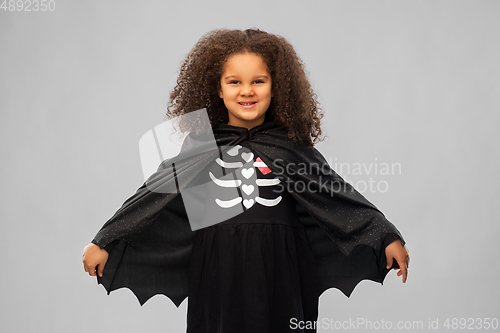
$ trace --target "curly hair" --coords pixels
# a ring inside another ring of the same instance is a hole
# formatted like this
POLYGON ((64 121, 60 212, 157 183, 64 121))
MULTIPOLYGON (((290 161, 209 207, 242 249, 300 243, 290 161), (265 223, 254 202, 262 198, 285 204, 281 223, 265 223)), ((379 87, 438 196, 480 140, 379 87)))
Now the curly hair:
POLYGON ((275 121, 277 125, 287 131, 289 138, 303 143, 310 148, 325 138, 320 138, 322 132, 320 127, 323 116, 317 100, 317 96, 312 89, 306 74, 305 67, 292 46, 285 38, 257 29, 236 30, 218 29, 204 35, 188 54, 181 67, 177 83, 170 95, 166 116, 170 119, 194 111, 206 108, 212 128, 229 121, 228 111, 223 101, 218 95, 221 88, 221 78, 225 63, 231 55, 249 52, 259 55, 267 66, 272 78, 272 90, 274 95, 265 116, 275 121))

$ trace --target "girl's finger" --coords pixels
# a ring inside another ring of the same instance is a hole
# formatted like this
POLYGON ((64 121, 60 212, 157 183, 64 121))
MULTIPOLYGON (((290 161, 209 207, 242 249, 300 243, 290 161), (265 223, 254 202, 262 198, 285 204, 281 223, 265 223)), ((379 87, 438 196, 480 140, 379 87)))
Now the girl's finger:
POLYGON ((406 266, 407 265, 403 266, 402 270, 403 278, 403 283, 405 283, 407 279, 407 277, 408 271, 406 266))
POLYGON ((100 264, 97 267, 97 274, 101 277, 102 277, 104 268, 104 265, 100 264))
POLYGON ((398 276, 403 275, 403 283, 407 282, 406 281, 407 275, 407 269, 406 260, 404 260, 401 258, 398 262, 400 269, 401 269, 399 273, 398 271, 398 276))

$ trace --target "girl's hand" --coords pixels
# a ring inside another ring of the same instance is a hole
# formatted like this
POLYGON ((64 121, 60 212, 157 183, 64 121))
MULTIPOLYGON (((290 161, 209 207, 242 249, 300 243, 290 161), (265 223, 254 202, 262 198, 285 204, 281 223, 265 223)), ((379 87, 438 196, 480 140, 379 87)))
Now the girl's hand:
POLYGON ((84 270, 89 273, 90 276, 96 276, 96 266, 97 266, 98 273, 101 278, 103 273, 104 267, 109 255, 107 251, 100 248, 97 244, 91 243, 84 248, 83 257, 84 270))
MULTIPOLYGON (((400 269, 396 276, 403 276, 403 283, 405 283, 407 278, 408 271, 410 258, 409 255, 409 251, 407 247, 402 245, 401 241, 399 239, 394 241, 387 246, 385 250, 387 261, 387 269, 391 268, 393 264, 393 259, 396 259, 400 269)), ((396 270, 398 268, 393 268, 396 270)))

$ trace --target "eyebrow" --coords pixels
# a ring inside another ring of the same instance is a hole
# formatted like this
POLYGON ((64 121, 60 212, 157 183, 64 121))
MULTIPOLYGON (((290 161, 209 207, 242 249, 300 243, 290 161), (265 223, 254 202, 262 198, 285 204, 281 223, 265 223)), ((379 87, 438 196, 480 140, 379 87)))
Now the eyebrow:
MULTIPOLYGON (((264 78, 268 79, 268 76, 266 75, 258 75, 254 77, 257 78, 264 78)), ((236 78, 238 77, 235 75, 231 75, 226 77, 223 79, 236 78)))

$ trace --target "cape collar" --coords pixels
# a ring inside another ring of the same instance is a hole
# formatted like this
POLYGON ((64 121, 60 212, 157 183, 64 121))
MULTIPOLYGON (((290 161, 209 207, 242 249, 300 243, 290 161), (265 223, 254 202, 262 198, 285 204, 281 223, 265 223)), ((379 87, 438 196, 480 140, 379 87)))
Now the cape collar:
POLYGON ((273 129, 278 127, 276 123, 272 120, 265 120, 262 124, 249 129, 248 128, 231 125, 224 123, 219 124, 213 131, 215 135, 227 136, 232 137, 240 137, 244 140, 250 140, 254 137, 256 133, 260 133, 268 130, 273 129))

